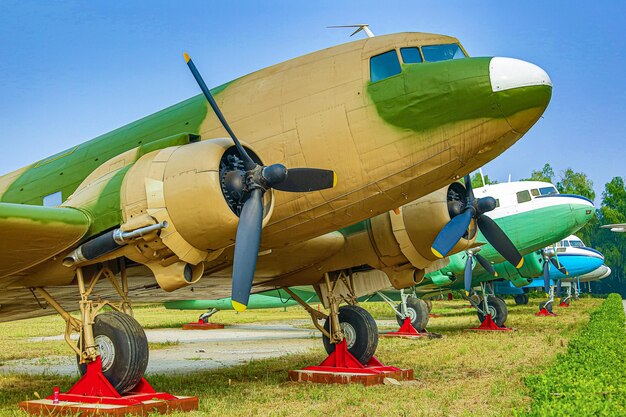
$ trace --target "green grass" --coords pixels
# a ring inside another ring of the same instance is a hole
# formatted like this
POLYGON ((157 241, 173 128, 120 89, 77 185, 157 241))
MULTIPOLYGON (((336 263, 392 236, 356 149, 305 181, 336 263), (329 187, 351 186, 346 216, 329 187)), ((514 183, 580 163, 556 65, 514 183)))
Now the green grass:
POLYGON ((626 337, 625 316, 621 297, 617 294, 611 294, 602 305, 592 313, 590 321, 580 333, 571 340, 566 353, 559 356, 555 363, 543 374, 527 378, 527 384, 531 390, 533 399, 531 411, 522 415, 535 416, 568 416, 572 415, 597 416, 611 416, 626 415, 626 337))
MULTIPOLYGON (((444 334, 443 339, 381 339, 377 355, 384 363, 414 369, 416 381, 398 386, 382 386, 374 387, 303 384, 287 382, 285 371, 319 363, 326 356, 321 344, 307 353, 251 362, 245 365, 182 375, 148 375, 149 381, 158 389, 181 395, 197 395, 200 400, 200 411, 181 415, 193 417, 230 415, 321 416, 335 415, 358 416, 390 415, 445 416, 509 416, 512 409, 530 409, 529 389, 524 383, 526 375, 542 373, 553 363, 558 353, 565 351, 568 341, 589 321, 589 311, 601 304, 602 300, 586 299, 574 303, 567 309, 556 308, 559 317, 534 317, 537 305, 515 306, 510 300, 508 325, 515 328, 515 332, 499 333, 476 333, 463 330, 478 325, 475 310, 466 308, 463 301, 437 301, 433 312, 445 316, 431 319, 429 330, 444 334)), ((55 384, 66 390, 76 378, 53 376, 0 375, 0 416, 25 415, 17 411, 16 402, 40 395, 48 395, 55 384)), ((287 310, 253 311, 242 314, 219 313, 213 321, 225 323, 259 321, 298 320, 307 318, 306 314, 293 307, 287 310)), ((140 322, 155 328, 195 320, 197 312, 177 312, 151 306, 135 310, 140 322)), ((393 319, 392 311, 382 303, 365 304, 376 318, 393 319)), ((19 349, 33 343, 24 341, 31 334, 23 328, 21 339, 15 339, 19 349)), ((6 324, 1 324, 0 335, 5 335, 6 324)), ((45 351, 48 342, 36 343, 45 351)))

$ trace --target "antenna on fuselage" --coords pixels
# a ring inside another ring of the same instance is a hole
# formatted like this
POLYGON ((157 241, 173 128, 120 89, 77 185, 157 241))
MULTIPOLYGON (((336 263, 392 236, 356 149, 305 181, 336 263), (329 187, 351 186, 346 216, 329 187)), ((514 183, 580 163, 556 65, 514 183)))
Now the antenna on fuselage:
POLYGON ((483 186, 484 188, 486 185, 485 178, 483 174, 482 168, 479 168, 479 172, 482 180, 483 186))
POLYGON ((369 25, 367 24, 356 24, 352 25, 341 25, 327 26, 327 28, 358 28, 350 35, 351 37, 361 31, 362 31, 370 38, 375 36, 371 30, 369 29, 369 25))
POLYGON ((509 174, 508 179, 509 184, 511 181, 511 174, 509 174))

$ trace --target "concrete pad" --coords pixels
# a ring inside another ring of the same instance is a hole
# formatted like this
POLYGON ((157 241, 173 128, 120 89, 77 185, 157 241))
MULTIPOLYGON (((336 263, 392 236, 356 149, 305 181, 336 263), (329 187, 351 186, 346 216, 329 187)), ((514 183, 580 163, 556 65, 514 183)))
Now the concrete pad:
MULTIPOLYGON (((289 354, 306 352, 312 348, 319 347, 321 334, 315 330, 298 328, 284 324, 252 324, 231 326, 207 332, 191 332, 180 329, 152 329, 146 330, 148 341, 154 343, 179 343, 170 347, 152 350, 146 374, 162 374, 187 373, 242 364, 255 360, 283 356, 289 354)), ((0 373, 55 374, 78 376, 75 356, 55 356, 43 358, 6 361, 0 367, 0 373)), ((63 340, 63 335, 29 339, 33 342, 52 340, 63 340)))

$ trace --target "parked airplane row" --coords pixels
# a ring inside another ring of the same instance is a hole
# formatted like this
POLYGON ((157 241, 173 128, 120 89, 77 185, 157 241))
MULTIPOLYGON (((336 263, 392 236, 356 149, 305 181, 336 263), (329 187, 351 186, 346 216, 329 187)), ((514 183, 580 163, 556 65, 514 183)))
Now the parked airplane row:
MULTIPOLYGON (((561 260, 546 247, 574 233, 594 215, 593 204, 582 197, 559 195, 551 184, 520 182, 472 189, 468 175, 512 146, 540 119, 552 96, 552 82, 544 70, 534 64, 507 57, 470 57, 456 38, 428 33, 396 33, 338 45, 271 66, 209 90, 188 54, 184 58, 202 94, 0 177, 0 322, 58 313, 67 323, 66 341, 78 357, 81 372, 102 374, 119 395, 141 387, 148 360, 148 342, 140 325, 132 316, 131 303, 177 301, 230 297, 231 307, 241 312, 250 304, 250 293, 281 289, 310 313, 329 353, 344 346, 351 357, 366 365, 374 356, 379 335, 372 315, 357 305, 360 298, 389 289, 412 289, 422 299, 444 290, 482 288, 471 301, 482 315, 491 313, 496 302, 485 284, 497 276, 523 287, 553 263, 562 270, 561 260), (327 313, 313 309, 290 287, 311 286, 327 313), (77 343, 69 336, 73 331, 81 334, 77 343)), ((73 392, 88 394, 79 382, 73 392)))

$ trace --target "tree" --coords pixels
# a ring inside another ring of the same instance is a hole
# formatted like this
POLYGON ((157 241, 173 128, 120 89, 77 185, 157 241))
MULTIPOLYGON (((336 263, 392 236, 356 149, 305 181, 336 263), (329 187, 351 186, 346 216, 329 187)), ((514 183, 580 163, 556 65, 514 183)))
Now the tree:
POLYGON ((595 201, 595 192, 593 189, 593 181, 588 178, 587 175, 581 172, 575 172, 572 168, 568 168, 561 172, 560 179, 556 185, 560 193, 565 194, 572 194, 584 196, 592 201, 595 201))
MULTIPOLYGON (((608 229, 602 228, 596 228, 592 236, 592 245, 603 253, 605 257, 605 264, 611 268, 612 272, 611 277, 593 284, 597 291, 605 292, 618 290, 623 296, 626 295, 626 287, 624 284, 626 281, 626 234, 612 232, 608 229)), ((600 209, 600 222, 603 224, 626 223, 626 189, 623 177, 616 177, 606 184, 603 194, 602 205, 600 209)))
POLYGON ((554 178, 555 176, 554 171, 550 164, 546 163, 541 170, 532 170, 530 178, 522 179, 522 181, 541 181, 545 182, 554 183, 554 178))

